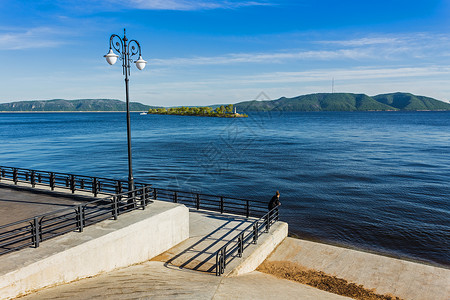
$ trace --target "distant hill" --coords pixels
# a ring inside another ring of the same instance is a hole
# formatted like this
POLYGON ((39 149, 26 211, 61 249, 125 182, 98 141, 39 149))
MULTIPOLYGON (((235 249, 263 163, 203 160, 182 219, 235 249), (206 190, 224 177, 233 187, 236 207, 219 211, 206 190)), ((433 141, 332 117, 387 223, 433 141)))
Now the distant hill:
POLYGON ((432 98, 405 93, 396 93, 379 95, 371 97, 364 94, 342 93, 319 93, 287 98, 283 97, 276 100, 262 101, 256 101, 256 100, 240 102, 234 105, 238 111, 248 112, 251 111, 268 111, 272 110, 279 111, 386 111, 409 110, 450 110, 450 104, 432 98))
MULTIPOLYGON (((126 111, 126 103, 123 101, 112 99, 83 99, 73 100, 56 99, 52 100, 45 100, 23 101, 0 104, 0 111, 13 112, 37 112, 52 111, 59 112, 80 111, 78 112, 87 111, 126 111)), ((130 111, 147 111, 153 107, 136 102, 130 102, 130 111)))
POLYGON ((371 97, 380 102, 402 110, 450 110, 450 104, 428 97, 423 96, 419 96, 408 93, 393 93, 389 94, 383 94, 371 97))

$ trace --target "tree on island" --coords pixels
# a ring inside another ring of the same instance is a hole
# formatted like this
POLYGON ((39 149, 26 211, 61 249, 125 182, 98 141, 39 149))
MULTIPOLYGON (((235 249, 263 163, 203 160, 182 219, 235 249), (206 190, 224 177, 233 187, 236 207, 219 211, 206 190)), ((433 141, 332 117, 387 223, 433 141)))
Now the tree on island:
POLYGON ((224 105, 219 106, 214 110, 210 107, 183 107, 185 106, 180 107, 164 108, 149 109, 148 114, 174 115, 191 116, 197 116, 220 117, 224 117, 228 118, 239 117, 249 117, 245 114, 238 114, 233 113, 233 106, 234 105, 230 104, 225 107, 224 105))

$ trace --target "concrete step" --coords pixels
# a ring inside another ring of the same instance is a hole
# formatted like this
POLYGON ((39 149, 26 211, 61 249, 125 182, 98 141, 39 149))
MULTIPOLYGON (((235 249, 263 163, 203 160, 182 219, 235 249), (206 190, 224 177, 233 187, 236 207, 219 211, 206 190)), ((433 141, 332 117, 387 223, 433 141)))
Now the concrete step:
MULTIPOLYGON (((216 269, 216 254, 218 250, 228 242, 243 232, 243 231, 257 219, 247 219, 240 216, 204 211, 191 210, 190 217, 190 237, 186 240, 151 260, 164 262, 166 266, 199 271, 215 275, 216 269)), ((273 226, 269 232, 261 235, 257 244, 248 244, 245 248, 243 257, 233 257, 229 262, 225 270, 224 276, 234 276, 253 271, 276 247, 287 235, 287 223, 279 222, 273 226)))

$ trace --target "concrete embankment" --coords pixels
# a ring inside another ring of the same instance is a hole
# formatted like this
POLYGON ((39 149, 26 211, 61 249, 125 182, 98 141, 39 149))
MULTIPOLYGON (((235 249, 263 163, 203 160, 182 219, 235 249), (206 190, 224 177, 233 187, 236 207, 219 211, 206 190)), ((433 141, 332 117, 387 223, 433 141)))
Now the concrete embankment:
POLYGON ((286 238, 268 258, 267 262, 277 263, 284 262, 294 263, 306 269, 319 271, 363 286, 367 289, 372 289, 378 294, 391 295, 405 299, 421 299, 446 300, 450 299, 450 269, 442 268, 423 264, 345 248, 293 238, 286 238))

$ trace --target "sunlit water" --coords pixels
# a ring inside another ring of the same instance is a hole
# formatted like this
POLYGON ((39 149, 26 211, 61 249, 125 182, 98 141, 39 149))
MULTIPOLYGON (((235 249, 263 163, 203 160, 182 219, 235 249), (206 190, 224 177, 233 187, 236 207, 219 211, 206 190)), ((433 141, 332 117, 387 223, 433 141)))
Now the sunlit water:
MULTIPOLYGON (((269 200, 276 190, 281 190, 282 219, 289 222, 290 231, 302 237, 450 266, 450 155, 450 112, 353 112, 349 113, 323 112, 318 113, 254 113, 243 119, 167 116, 132 114, 132 138, 134 174, 137 181, 151 183, 155 186, 264 200, 269 200)), ((19 114, 0 114, 0 165, 126 179, 127 173, 126 122, 124 113, 57 113, 19 114)))

